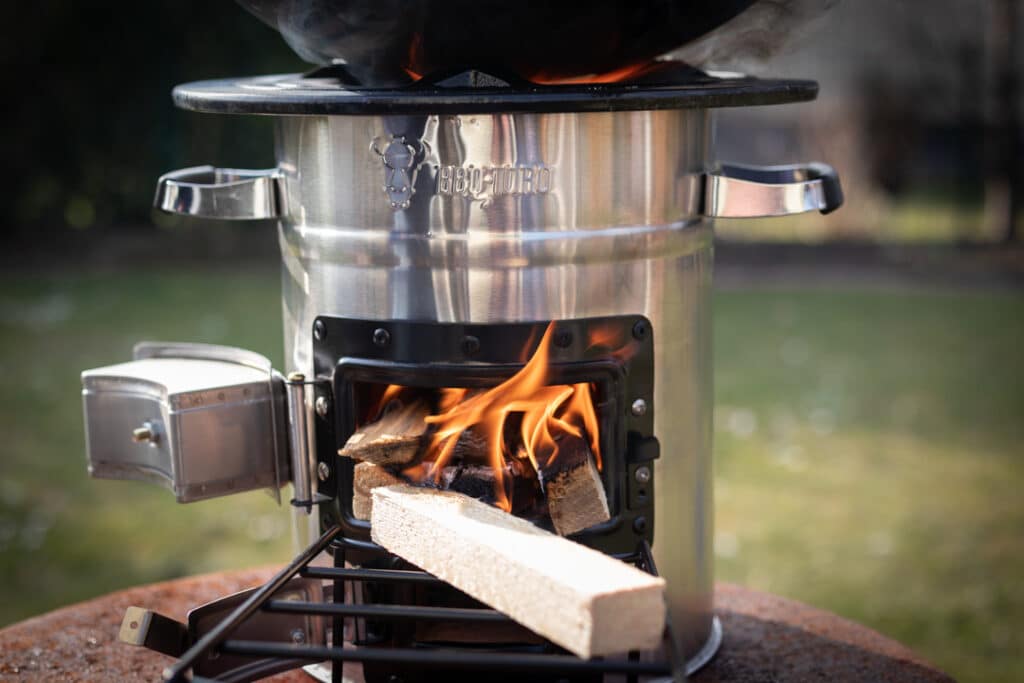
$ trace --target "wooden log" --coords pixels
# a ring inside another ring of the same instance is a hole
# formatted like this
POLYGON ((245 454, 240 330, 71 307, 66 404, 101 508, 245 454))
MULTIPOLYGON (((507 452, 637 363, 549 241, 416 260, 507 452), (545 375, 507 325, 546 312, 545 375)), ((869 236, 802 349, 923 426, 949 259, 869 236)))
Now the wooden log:
POLYGON ((661 641, 666 615, 663 581, 611 557, 558 536, 479 501, 457 493, 399 485, 373 489, 372 538, 376 543, 583 658, 654 648, 661 641))
POLYGON ((353 515, 356 519, 368 521, 371 519, 372 507, 372 499, 371 492, 375 487, 393 485, 402 482, 400 478, 391 472, 381 467, 368 462, 360 462, 355 465, 353 475, 353 486, 352 507, 353 515))
POLYGON ((431 413, 429 404, 424 399, 417 399, 406 403, 396 405, 388 410, 375 422, 362 426, 353 434, 339 452, 341 456, 354 458, 385 467, 392 467, 407 464, 414 460, 421 447, 425 443, 428 426, 424 419, 431 413))
POLYGON ((489 460, 487 439, 471 427, 459 433, 452 455, 452 460, 456 462, 464 462, 486 464, 489 460))
POLYGON ((491 467, 483 465, 451 465, 443 468, 439 482, 439 487, 445 490, 450 490, 493 504, 495 500, 495 473, 491 467))
MULTIPOLYGON (((532 520, 538 520, 547 516, 547 507, 543 492, 535 473, 529 465, 514 459, 506 462, 503 468, 504 488, 512 507, 511 511, 514 515, 532 520)), ((443 467, 439 483, 439 488, 460 493, 493 505, 497 502, 494 470, 488 465, 475 465, 463 464, 443 467)))
POLYGON ((555 460, 541 469, 540 475, 544 488, 549 512, 554 528, 559 535, 565 536, 573 534, 610 519, 610 513, 604 487, 588 445, 584 439, 570 435, 564 435, 558 439, 559 453, 555 460))

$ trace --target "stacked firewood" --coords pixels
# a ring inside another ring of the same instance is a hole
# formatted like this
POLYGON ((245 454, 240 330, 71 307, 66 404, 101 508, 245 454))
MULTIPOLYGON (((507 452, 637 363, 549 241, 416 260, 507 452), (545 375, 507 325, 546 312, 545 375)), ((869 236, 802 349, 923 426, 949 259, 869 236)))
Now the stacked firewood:
POLYGON ((502 436, 504 453, 514 453, 514 457, 503 457, 498 473, 489 452, 487 436, 471 426, 458 434, 450 455, 441 467, 426 458, 432 437, 432 428, 427 419, 433 414, 431 401, 423 395, 411 395, 393 399, 387 403, 373 421, 359 427, 339 452, 341 456, 358 460, 354 470, 352 510, 357 519, 370 520, 372 512, 372 490, 377 487, 403 483, 457 492, 493 505, 501 499, 512 514, 553 529, 560 535, 570 535, 608 520, 610 516, 603 484, 587 439, 570 434, 557 435, 557 456, 535 465, 526 455, 512 414, 502 436))
MULTIPOLYGON (((502 423, 500 471, 491 465, 493 457, 488 439, 477 424, 447 438, 457 439, 439 469, 431 459, 439 438, 428 397, 406 394, 387 403, 374 420, 358 428, 339 453, 355 460, 352 508, 355 517, 371 521, 371 540, 403 559, 508 616, 520 625, 583 658, 654 648, 661 642, 666 616, 665 581, 564 537, 610 519, 604 488, 587 439, 564 430, 556 435, 556 457, 526 451, 514 420, 502 423), (549 525, 558 535, 544 530, 549 525)), ((457 641, 474 639, 460 631, 446 636, 457 641)))

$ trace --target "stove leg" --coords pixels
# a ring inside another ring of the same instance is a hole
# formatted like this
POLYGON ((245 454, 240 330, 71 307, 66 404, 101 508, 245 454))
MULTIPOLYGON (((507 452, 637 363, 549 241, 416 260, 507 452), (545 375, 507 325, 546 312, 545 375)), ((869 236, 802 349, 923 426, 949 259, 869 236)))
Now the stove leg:
MULTIPOLYGON (((340 651, 344 646, 344 617, 335 615, 332 619, 332 647, 340 651)), ((336 578, 333 582, 332 599, 335 604, 345 603, 345 581, 336 578)), ((343 683, 343 660, 337 659, 331 663, 332 683, 343 683)), ((345 565, 345 551, 343 547, 335 547, 334 556, 334 567, 343 569, 345 565)))

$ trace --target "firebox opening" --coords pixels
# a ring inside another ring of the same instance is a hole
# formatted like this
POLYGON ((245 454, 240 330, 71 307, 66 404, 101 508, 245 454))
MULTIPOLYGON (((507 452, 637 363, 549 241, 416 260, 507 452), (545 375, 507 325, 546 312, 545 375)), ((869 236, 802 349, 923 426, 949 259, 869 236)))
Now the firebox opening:
MULTIPOLYGON (((605 461, 612 460, 611 474, 621 469, 616 418, 618 412, 607 367, 551 369, 546 383, 521 388, 515 381, 524 371, 515 372, 413 376, 402 372, 396 377, 376 377, 351 381, 353 434, 372 433, 381 425, 416 444, 398 465, 387 468, 396 480, 470 495, 552 531, 570 535, 595 525, 607 524, 617 513, 618 494, 605 461)), ((367 485, 379 485, 381 472, 362 463, 353 470, 352 504, 346 507, 354 523, 368 523, 358 517, 359 499, 370 494, 367 485)), ((375 454, 365 449, 362 453, 372 460, 375 454)))
POLYGON ((635 554, 639 540, 653 541, 656 478, 653 465, 661 449, 654 432, 654 364, 655 330, 644 316, 625 315, 548 321, 472 324, 393 320, 358 320, 320 316, 313 334, 314 370, 324 380, 316 385, 316 448, 321 527, 340 524, 347 540, 346 560, 361 565, 378 552, 371 542, 372 488, 403 482, 441 488, 454 487, 600 551, 626 558, 635 554), (559 476, 572 469, 573 477, 559 476))

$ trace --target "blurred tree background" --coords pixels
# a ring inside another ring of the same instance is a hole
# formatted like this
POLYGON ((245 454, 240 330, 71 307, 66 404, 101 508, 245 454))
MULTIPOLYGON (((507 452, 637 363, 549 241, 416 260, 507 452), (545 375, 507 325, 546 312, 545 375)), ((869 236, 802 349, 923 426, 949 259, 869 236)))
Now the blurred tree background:
POLYGON ((11 200, 4 240, 19 252, 61 248, 61 242, 89 245, 121 230, 154 231, 150 208, 156 176, 196 160, 242 167, 273 166, 270 121, 262 118, 201 116, 175 110, 170 99, 171 88, 180 82, 233 75, 299 71, 308 68, 282 41, 277 33, 231 2, 157 2, 17 3, 7 9, 2 51, 8 91, 13 97, 4 110, 0 136, 13 162, 8 179, 11 200))
MULTIPOLYGON (((820 156, 841 169, 848 198, 847 209, 826 218, 816 216, 752 226, 749 222, 722 222, 720 235, 735 240, 821 241, 826 240, 988 243, 1017 240, 1021 186, 1020 88, 1022 51, 1017 47, 1021 19, 1016 0, 915 0, 840 2, 833 0, 770 0, 744 23, 743 16, 678 55, 709 68, 736 69, 757 75, 814 78, 822 84, 818 102, 721 112, 717 139, 720 159, 755 163, 787 163, 820 156)), ((257 168, 273 164, 270 121, 262 118, 199 115, 175 110, 168 97, 173 85, 190 80, 305 70, 311 68, 290 51, 278 34, 230 1, 204 4, 158 1, 18 4, 11 7, 2 50, 11 94, 0 133, 9 157, 10 221, 4 236, 8 261, 40 251, 99 254, 120 245, 103 239, 111 234, 154 230, 149 204, 155 177, 168 170, 198 163, 257 168)), ((218 236, 220 249, 249 247, 244 230, 218 236)), ((158 225, 181 224, 172 219, 158 218, 158 225)))

